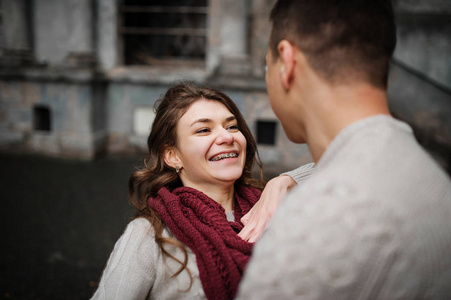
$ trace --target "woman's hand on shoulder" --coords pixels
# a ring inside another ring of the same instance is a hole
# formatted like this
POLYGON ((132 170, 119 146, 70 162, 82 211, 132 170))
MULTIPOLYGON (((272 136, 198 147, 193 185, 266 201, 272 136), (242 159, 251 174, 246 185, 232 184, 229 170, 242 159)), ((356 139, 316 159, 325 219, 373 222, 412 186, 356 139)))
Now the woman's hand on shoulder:
POLYGON ((244 227, 238 235, 244 240, 250 242, 256 242, 263 233, 266 228, 267 223, 269 222, 277 208, 281 200, 285 198, 290 189, 294 187, 296 183, 289 175, 281 175, 270 180, 263 191, 260 199, 249 212, 241 218, 241 221, 244 225, 244 227))

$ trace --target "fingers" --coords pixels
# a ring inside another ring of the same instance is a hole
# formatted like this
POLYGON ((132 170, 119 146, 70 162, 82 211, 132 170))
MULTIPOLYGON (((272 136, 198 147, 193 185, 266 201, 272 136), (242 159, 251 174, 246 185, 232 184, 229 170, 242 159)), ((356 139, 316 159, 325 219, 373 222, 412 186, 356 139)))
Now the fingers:
POLYGON ((247 213, 247 214, 243 216, 240 220, 243 224, 245 227, 249 222, 251 218, 252 210, 252 209, 247 213))
POLYGON ((244 240, 249 242, 254 243, 261 237, 266 228, 266 222, 259 221, 257 220, 256 222, 250 223, 245 227, 243 229, 238 235, 244 240))
POLYGON ((244 226, 243 228, 238 235, 244 240, 247 241, 252 237, 255 226, 258 220, 257 214, 254 206, 248 213, 241 218, 241 222, 242 222, 244 226))
POLYGON ((246 223, 244 227, 238 235, 244 240, 250 242, 254 243, 255 242, 260 238, 265 229, 267 218, 262 218, 261 216, 254 212, 252 214, 250 212, 247 214, 241 219, 244 225, 243 218, 247 219, 246 220, 246 223))
POLYGON ((244 227, 238 235, 244 240, 251 242, 257 241, 263 233, 266 227, 266 225, 272 217, 279 203, 286 195, 288 191, 296 182, 291 177, 283 175, 270 180, 263 191, 259 201, 255 205, 246 215, 241 218, 241 222, 243 223, 244 227))
POLYGON ((240 231, 241 232, 237 235, 245 241, 249 241, 250 238, 252 233, 252 228, 248 226, 246 226, 240 231))
POLYGON ((248 243, 249 242, 254 243, 260 238, 264 231, 266 223, 264 222, 257 222, 259 223, 255 226, 255 230, 252 231, 249 235, 248 243))

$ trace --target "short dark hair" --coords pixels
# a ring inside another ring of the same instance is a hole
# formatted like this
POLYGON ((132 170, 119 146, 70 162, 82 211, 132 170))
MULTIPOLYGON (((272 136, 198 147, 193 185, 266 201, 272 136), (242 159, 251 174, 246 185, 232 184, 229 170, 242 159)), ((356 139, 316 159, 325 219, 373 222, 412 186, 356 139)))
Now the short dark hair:
POLYGON ((271 12, 272 28, 269 45, 274 57, 278 57, 278 45, 280 41, 285 39, 292 43, 304 53, 311 67, 323 78, 332 83, 339 83, 351 80, 365 81, 379 88, 386 88, 388 77, 388 65, 396 44, 396 28, 391 0, 278 0, 271 12))

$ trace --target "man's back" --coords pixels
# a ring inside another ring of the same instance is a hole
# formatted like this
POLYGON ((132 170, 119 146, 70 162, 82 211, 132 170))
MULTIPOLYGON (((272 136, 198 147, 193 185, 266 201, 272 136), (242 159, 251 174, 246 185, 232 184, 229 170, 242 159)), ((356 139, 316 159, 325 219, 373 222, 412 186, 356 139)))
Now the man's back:
POLYGON ((331 143, 317 165, 317 170, 308 181, 290 194, 277 212, 267 232, 256 245, 240 289, 239 298, 244 299, 290 299, 302 297, 309 299, 405 299, 421 298, 450 299, 451 292, 451 183, 448 177, 417 144, 409 127, 387 116, 375 116, 352 124, 340 133, 331 143))

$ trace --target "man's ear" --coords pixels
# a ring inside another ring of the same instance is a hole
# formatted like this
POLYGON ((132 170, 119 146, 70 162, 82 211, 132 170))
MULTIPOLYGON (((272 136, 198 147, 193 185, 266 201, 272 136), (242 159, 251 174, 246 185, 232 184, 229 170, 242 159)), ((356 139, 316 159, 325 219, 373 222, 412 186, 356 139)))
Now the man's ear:
POLYGON ((296 49, 295 46, 286 40, 281 40, 278 45, 279 59, 281 60, 280 75, 281 83, 285 90, 289 89, 294 78, 294 74, 296 62, 295 53, 296 49))
POLYGON ((184 167, 183 166, 179 157, 176 149, 172 147, 165 149, 163 156, 164 160, 164 161, 167 165, 173 168, 176 168, 177 165, 180 168, 184 167))

